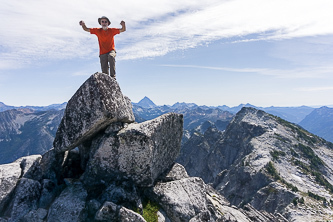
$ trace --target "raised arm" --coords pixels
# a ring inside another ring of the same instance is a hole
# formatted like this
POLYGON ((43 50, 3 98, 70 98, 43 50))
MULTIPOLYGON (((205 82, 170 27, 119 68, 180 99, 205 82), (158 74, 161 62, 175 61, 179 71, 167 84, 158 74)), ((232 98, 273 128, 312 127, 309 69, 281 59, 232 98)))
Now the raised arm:
POLYGON ((84 21, 81 20, 79 23, 82 27, 84 31, 90 32, 90 28, 87 28, 84 21))
POLYGON ((120 25, 123 27, 120 29, 119 28, 120 32, 122 32, 126 31, 126 25, 124 21, 121 21, 120 25))

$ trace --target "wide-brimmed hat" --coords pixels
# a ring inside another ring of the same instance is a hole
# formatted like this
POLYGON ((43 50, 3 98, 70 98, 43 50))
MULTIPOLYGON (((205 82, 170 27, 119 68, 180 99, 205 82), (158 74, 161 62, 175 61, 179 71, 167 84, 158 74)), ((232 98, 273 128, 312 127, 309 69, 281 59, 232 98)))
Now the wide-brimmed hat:
POLYGON ((100 17, 102 18, 98 18, 98 22, 101 26, 101 19, 106 19, 108 21, 108 25, 112 24, 111 23, 109 19, 105 16, 100 17))

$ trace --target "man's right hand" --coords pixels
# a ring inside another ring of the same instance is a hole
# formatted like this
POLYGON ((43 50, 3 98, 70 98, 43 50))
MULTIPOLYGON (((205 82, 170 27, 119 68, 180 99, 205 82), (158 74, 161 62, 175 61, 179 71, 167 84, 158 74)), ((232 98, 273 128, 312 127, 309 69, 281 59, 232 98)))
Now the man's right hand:
POLYGON ((82 27, 84 31, 90 32, 90 28, 87 28, 84 21, 81 20, 79 23, 82 27))

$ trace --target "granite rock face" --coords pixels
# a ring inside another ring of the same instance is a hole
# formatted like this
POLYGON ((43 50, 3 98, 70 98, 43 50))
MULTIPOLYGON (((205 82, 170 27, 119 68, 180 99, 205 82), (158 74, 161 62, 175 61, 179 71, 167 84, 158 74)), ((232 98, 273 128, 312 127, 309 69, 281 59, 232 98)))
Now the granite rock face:
MULTIPOLYGON (((179 114, 169 113, 152 120, 144 122, 139 124, 133 123, 122 129, 118 133, 110 134, 105 134, 93 141, 90 147, 81 148, 81 156, 86 156, 90 155, 85 172, 81 178, 88 184, 98 184, 101 180, 105 181, 119 177, 126 177, 132 179, 138 186, 152 186, 159 175, 169 169, 173 164, 176 158, 179 153, 182 134, 182 115, 179 114), (86 154, 86 150, 89 150, 90 154, 86 154)), ((110 132, 115 132, 108 129, 106 130, 110 132)), ((114 128, 114 126, 109 127, 114 128)))
POLYGON ((104 129, 113 122, 121 122, 130 123, 135 121, 134 116, 129 98, 123 95, 117 81, 108 75, 101 73, 95 73, 82 85, 68 102, 63 118, 59 126, 54 142, 54 148, 59 152, 63 152, 75 148, 81 143, 88 139, 101 130, 104 129))

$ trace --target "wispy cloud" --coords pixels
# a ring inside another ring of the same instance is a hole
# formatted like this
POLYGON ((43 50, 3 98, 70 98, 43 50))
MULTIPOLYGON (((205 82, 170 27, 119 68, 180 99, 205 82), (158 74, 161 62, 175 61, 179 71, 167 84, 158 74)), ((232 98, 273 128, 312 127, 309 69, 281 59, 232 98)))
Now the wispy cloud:
POLYGON ((311 92, 326 91, 333 91, 333 86, 325 86, 323 87, 310 87, 296 88, 295 91, 306 92, 311 92))
MULTIPOLYGON (((226 1, 214 0, 201 1, 197 0, 171 1, 166 0, 156 1, 152 0, 136 1, 124 0, 115 2, 98 0, 80 1, 67 1, 63 0, 55 1, 28 0, 24 1, 13 0, 2 2, 0 10, 0 25, 3 30, 0 34, 0 60, 6 64, 16 61, 16 65, 24 65, 47 60, 57 59, 84 58, 97 54, 98 50, 95 37, 84 32, 78 24, 81 19, 85 20, 88 27, 98 26, 96 19, 102 15, 109 16, 113 27, 119 27, 120 20, 125 20, 127 24, 127 32, 117 39, 117 48, 121 53, 119 59, 135 59, 139 58, 161 56, 176 50, 191 48, 225 38, 245 36, 255 34, 254 38, 242 39, 242 41, 286 39, 290 38, 333 34, 333 27, 331 23, 333 16, 331 12, 333 1, 329 0, 319 0, 315 1, 305 0, 251 0, 230 0, 226 1)), ((9 65, 0 65, 1 70, 9 65)))
POLYGON ((262 68, 241 68, 219 67, 208 66, 186 65, 179 65, 168 64, 160 66, 170 67, 187 68, 202 69, 217 70, 229 72, 247 73, 265 75, 269 76, 273 76, 277 78, 292 79, 304 79, 309 78, 324 79, 322 78, 328 79, 332 79, 333 67, 316 67, 306 68, 284 69, 262 68))
POLYGON ((213 4, 196 11, 188 11, 177 16, 170 17, 162 22, 154 23, 150 24, 142 29, 136 29, 134 35, 137 36, 137 43, 124 48, 125 59, 150 56, 163 55, 171 51, 189 48, 208 43, 217 40, 226 38, 246 36, 256 34, 249 39, 242 39, 242 41, 267 40, 277 40, 308 36, 326 35, 333 33, 333 27, 329 24, 333 17, 328 8, 333 7, 333 3, 329 1, 321 1, 317 2, 311 1, 276 1, 256 0, 250 1, 236 0, 234 1, 225 1, 213 4), (146 49, 142 54, 135 53, 135 50, 142 45, 146 49), (144 30, 145 35, 139 34, 144 30))

